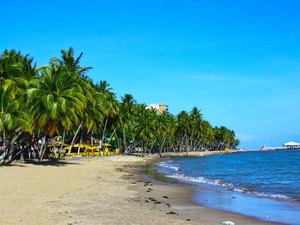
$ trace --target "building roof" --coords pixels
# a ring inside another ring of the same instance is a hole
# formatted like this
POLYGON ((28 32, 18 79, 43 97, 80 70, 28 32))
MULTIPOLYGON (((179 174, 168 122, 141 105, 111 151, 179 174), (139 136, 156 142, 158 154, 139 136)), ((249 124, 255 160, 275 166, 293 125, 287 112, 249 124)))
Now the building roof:
POLYGON ((284 143, 283 146, 300 146, 300 143, 294 142, 286 142, 288 143, 284 143))

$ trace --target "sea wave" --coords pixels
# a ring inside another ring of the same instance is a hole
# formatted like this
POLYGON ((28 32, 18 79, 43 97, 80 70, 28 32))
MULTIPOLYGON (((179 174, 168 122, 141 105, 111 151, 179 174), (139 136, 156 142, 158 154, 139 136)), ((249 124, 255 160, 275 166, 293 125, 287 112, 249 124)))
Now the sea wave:
POLYGON ((275 199, 286 200, 294 200, 289 197, 281 194, 271 194, 256 192, 250 190, 246 188, 235 188, 233 184, 225 182, 221 180, 217 180, 209 179, 202 177, 194 177, 186 176, 182 174, 176 173, 177 174, 168 175, 166 176, 172 178, 186 182, 198 183, 207 184, 224 187, 227 190, 241 193, 250 194, 254 195, 258 197, 275 199))
POLYGON ((270 194, 259 192, 252 191, 246 188, 232 188, 234 189, 229 189, 229 190, 242 193, 247 193, 255 195, 259 197, 265 198, 280 199, 285 200, 283 199, 287 200, 290 199, 288 200, 293 200, 293 199, 287 196, 280 194, 270 194))
POLYGON ((168 175, 166 176, 172 178, 173 178, 189 182, 198 183, 209 184, 216 185, 224 187, 232 187, 233 185, 229 183, 225 183, 224 181, 219 180, 215 180, 209 179, 202 177, 192 177, 186 176, 182 174, 176 173, 178 174, 168 175))
POLYGON ((178 171, 181 169, 177 166, 168 165, 167 162, 161 162, 158 164, 160 167, 167 168, 173 170, 178 171))

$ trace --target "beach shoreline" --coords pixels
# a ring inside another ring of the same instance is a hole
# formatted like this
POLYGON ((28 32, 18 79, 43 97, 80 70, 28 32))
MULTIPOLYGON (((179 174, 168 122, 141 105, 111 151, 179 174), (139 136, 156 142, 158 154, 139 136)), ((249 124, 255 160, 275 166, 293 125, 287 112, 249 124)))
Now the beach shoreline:
MULTIPOLYGON (((202 199, 206 201, 210 201, 209 197, 207 194, 208 191, 215 192, 210 189, 215 188, 213 187, 205 186, 199 189, 199 186, 195 186, 187 184, 172 178, 167 177, 165 174, 158 172, 156 166, 149 166, 144 171, 150 171, 154 170, 156 172, 144 172, 146 175, 146 179, 153 181, 156 185, 160 186, 160 193, 167 193, 170 186, 172 189, 173 197, 172 205, 180 209, 180 213, 183 218, 186 217, 192 218, 193 221, 197 221, 202 222, 205 224, 221 224, 220 220, 225 221, 231 221, 237 224, 286 224, 282 222, 276 222, 270 221, 266 216, 266 220, 256 217, 244 214, 229 210, 220 209, 208 206, 204 203, 199 202, 196 198, 202 195, 202 199), (182 195, 184 196, 182 199, 182 195)), ((217 155, 213 154, 203 155, 196 153, 196 154, 203 156, 217 155)), ((173 159, 171 158, 166 158, 166 160, 173 159)), ((231 153, 236 153, 235 151, 231 153)))
POLYGON ((141 172, 141 166, 149 163, 152 159, 148 157, 118 156, 110 157, 86 158, 60 160, 56 162, 30 163, 21 163, 17 162, 10 166, 0 168, 1 187, 4 192, 0 204, 2 214, 0 224, 110 224, 200 224, 204 225, 213 224, 220 224, 226 221, 231 221, 238 225, 255 224, 261 225, 274 223, 261 221, 254 218, 228 212, 210 209, 199 205, 192 201, 193 192, 183 187, 160 184, 146 180, 141 172))

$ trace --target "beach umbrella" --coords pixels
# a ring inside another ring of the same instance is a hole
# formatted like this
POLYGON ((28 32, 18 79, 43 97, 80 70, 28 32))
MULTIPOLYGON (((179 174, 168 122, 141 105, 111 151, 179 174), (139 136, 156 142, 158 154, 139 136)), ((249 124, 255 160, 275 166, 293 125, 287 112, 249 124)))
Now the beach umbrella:
POLYGON ((96 148, 98 146, 94 146, 86 144, 74 144, 73 147, 78 147, 76 148, 80 147, 81 149, 85 149, 92 150, 96 148))
POLYGON ((85 148, 85 145, 83 144, 74 144, 73 147, 75 147, 80 148, 78 147, 82 148, 85 148))
POLYGON ((95 149, 96 147, 97 146, 93 146, 85 144, 86 145, 84 145, 86 149, 91 150, 95 149))
POLYGON ((104 146, 112 146, 112 145, 108 143, 104 143, 104 146))

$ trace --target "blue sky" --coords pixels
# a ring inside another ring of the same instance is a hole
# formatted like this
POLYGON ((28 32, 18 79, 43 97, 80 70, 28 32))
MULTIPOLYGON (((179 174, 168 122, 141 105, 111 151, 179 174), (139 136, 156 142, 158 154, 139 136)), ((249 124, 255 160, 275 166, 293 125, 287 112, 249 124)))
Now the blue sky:
POLYGON ((288 141, 300 141, 300 108, 299 104, 300 94, 300 5, 299 1, 267 0, 197 0, 182 1, 177 0, 127 1, 83 1, 77 0, 53 1, 1 1, 1 21, 0 52, 6 49, 15 49, 33 56, 38 65, 46 65, 51 57, 59 57, 61 49, 68 49, 71 45, 77 53, 84 52, 82 65, 94 67, 88 74, 94 81, 107 80, 119 97, 130 92, 139 103, 167 103, 171 113, 176 114, 182 110, 190 111, 193 106, 200 108, 205 118, 214 126, 224 125, 234 130, 241 141, 240 147, 251 148, 258 148, 265 144, 276 146, 288 141))

